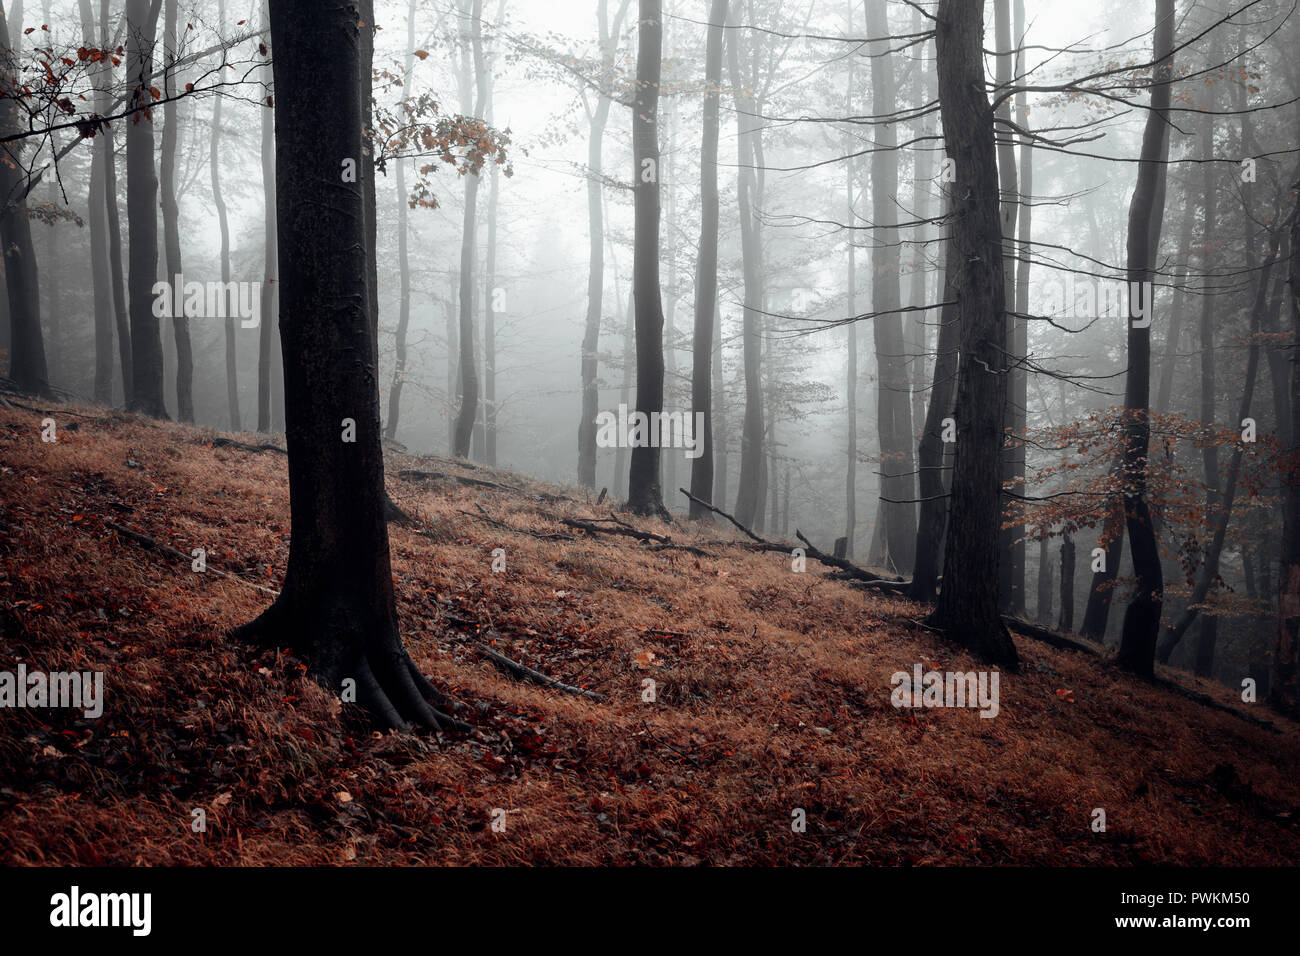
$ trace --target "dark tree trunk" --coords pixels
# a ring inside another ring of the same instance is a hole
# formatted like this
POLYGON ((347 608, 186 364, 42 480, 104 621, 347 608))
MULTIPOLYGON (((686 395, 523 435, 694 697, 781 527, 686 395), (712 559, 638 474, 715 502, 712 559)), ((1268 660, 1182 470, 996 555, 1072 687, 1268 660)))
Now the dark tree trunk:
MULTIPOLYGON (((1284 436, 1290 467, 1284 477, 1284 520, 1281 547, 1281 560, 1277 584, 1278 596, 1275 646, 1269 684, 1270 706, 1293 719, 1300 719, 1300 363, 1291 361, 1289 400, 1291 432, 1284 436)), ((1291 318, 1292 349, 1300 342, 1300 261, 1300 200, 1291 219, 1289 273, 1290 287, 1287 312, 1291 318)))
POLYGON ((999 527, 1001 510, 1000 465, 1006 388, 1005 293, 992 108, 985 92, 983 65, 983 0, 941 0, 936 18, 940 102, 947 153, 956 163, 956 181, 953 188, 951 265, 961 333, 958 390, 956 406, 957 441, 952 482, 950 523, 945 552, 943 580, 932 621, 985 660, 1013 671, 1020 669, 1016 649, 1001 619, 998 603, 999 527))
MULTIPOLYGON (((1123 474, 1125 518, 1136 581, 1133 598, 1125 612, 1122 635, 1116 663, 1140 676, 1153 677, 1156 646, 1163 600, 1163 570, 1147 498, 1147 459, 1150 441, 1150 322, 1139 328, 1132 300, 1128 333, 1128 369, 1125 394, 1123 474)), ((1152 278, 1163 218, 1169 138, 1168 115, 1173 67, 1174 0, 1156 0, 1154 60, 1158 65, 1142 146, 1138 176, 1129 214, 1127 273, 1131 288, 1152 278)), ((1151 301, 1144 301, 1149 317, 1151 301)))
MULTIPOLYGON (((949 512, 948 483, 945 479, 945 444, 943 440, 944 420, 952 415, 958 377, 958 349, 962 332, 954 282, 955 265, 950 234, 944 241, 944 259, 940 323, 930 400, 918 453, 919 482, 921 499, 912 579, 909 594, 915 601, 933 601, 937 591, 949 512)), ((948 209, 952 208, 951 196, 946 194, 945 202, 948 209)))
MULTIPOLYGON (((111 126, 106 124, 97 134, 97 146, 103 170, 108 231, 108 250, 114 314, 122 376, 124 405, 130 405, 134 391, 134 351, 125 290, 114 137, 111 126)), ((103 60, 95 77, 95 108, 98 115, 108 115, 112 110, 112 97, 113 69, 110 60, 103 60)), ((100 25, 100 49, 108 49, 113 46, 111 37, 109 0, 101 0, 100 25)))
POLYGON ((362 179, 366 243, 368 254, 366 275, 373 348, 378 368, 378 338, 379 316, 377 253, 377 209, 376 172, 374 160, 373 109, 373 64, 374 40, 376 29, 373 0, 357 0, 357 9, 362 27, 360 35, 360 82, 362 110, 362 149, 359 163, 362 179))
MULTIPOLYGON (((662 48, 662 17, 660 0, 638 0, 639 12, 636 98, 632 106, 635 200, 634 277, 637 380, 636 410, 648 416, 662 412, 664 387, 663 316, 660 285, 660 158, 657 134, 662 48)), ((660 450, 656 443, 636 445, 630 455, 628 508, 635 514, 667 516, 660 485, 660 450)))
POLYGON ((399 637, 385 516, 379 402, 367 287, 363 184, 340 181, 340 157, 360 157, 362 124, 359 28, 355 9, 344 5, 321 8, 312 0, 274 0, 270 8, 274 63, 279 247, 287 251, 281 270, 281 298, 292 538, 284 588, 272 606, 242 631, 244 636, 295 649, 322 685, 337 693, 355 680, 356 699, 387 726, 406 730, 413 722, 436 728, 441 721, 429 702, 440 700, 405 652, 399 637), (356 441, 341 442, 342 420, 356 421, 356 441))
MULTIPOLYGON (((0 158, 0 228, 11 330, 9 375, 23 392, 42 395, 50 394, 40 316, 39 279, 30 223, 24 198, 26 181, 22 147, 23 139, 4 144, 0 158)), ((7 22, 0 9, 0 82, 6 91, 16 89, 18 74, 17 55, 11 47, 7 22)), ((26 121, 20 119, 15 99, 7 95, 0 105, 0 130, 7 135, 19 132, 26 121)), ((21 22, 14 29, 21 35, 21 22)))
POLYGON ((157 280, 158 241, 157 214, 158 185, 154 162, 153 113, 149 108, 154 40, 158 10, 150 10, 148 0, 126 0, 128 78, 132 88, 130 106, 141 110, 127 119, 127 206, 129 237, 129 269, 128 280, 133 376, 133 387, 128 409, 161 418, 166 417, 163 389, 163 366, 159 319, 154 314, 154 286, 157 280))
MULTIPOLYGON (((160 158, 161 199, 167 280, 172 283, 183 271, 175 177, 176 153, 178 134, 178 104, 170 99, 175 93, 174 63, 177 50, 177 0, 165 0, 164 49, 164 91, 168 101, 164 107, 164 121, 160 158)), ((193 390, 193 354, 183 293, 181 289, 181 310, 172 318, 177 363, 176 376, 177 415, 180 421, 193 423, 194 419, 193 390)))
MULTIPOLYGON (((103 130, 93 140, 88 201, 89 207, 88 217, 95 324, 95 362, 94 399, 97 404, 111 405, 113 396, 113 311, 112 288, 109 276, 106 199, 102 153, 108 135, 103 130)), ((89 0, 79 0, 83 44, 89 49, 98 45, 93 11, 89 0)), ((91 69, 92 83, 98 87, 97 76, 107 63, 102 62, 91 69)))
MULTIPOLYGON (((220 264, 223 299, 227 300, 223 309, 225 362, 229 424, 232 431, 242 431, 239 401, 236 327, 233 304, 229 300, 228 290, 231 279, 230 241, 227 209, 221 189, 220 172, 221 128, 223 113, 223 99, 219 94, 214 100, 210 146, 210 163, 211 181, 214 204, 217 213, 220 236, 220 264)), ((221 1, 218 5, 219 22, 225 22, 225 4, 221 1)))
MULTIPOLYGON (((1105 556, 1103 569, 1092 573, 1080 634, 1096 641, 1104 641, 1122 555, 1124 535, 1124 513, 1122 500, 1116 500, 1110 503, 1103 525, 1102 535, 1097 546, 1103 548, 1105 556)), ((1117 458, 1114 470, 1117 475, 1122 471, 1121 460, 1117 458)))
POLYGON ((1060 615, 1057 629, 1068 633, 1074 630, 1074 586, 1076 551, 1075 544, 1068 534, 1063 537, 1060 549, 1060 615))
MULTIPOLYGON (((274 425, 274 408, 283 403, 282 389, 274 388, 273 372, 279 367, 274 345, 278 342, 277 287, 278 253, 276 241, 276 212, 273 89, 273 71, 269 65, 262 69, 267 99, 261 109, 261 132, 260 157, 263 180, 264 208, 264 279, 261 291, 261 325, 259 329, 258 374, 258 407, 257 428, 259 432, 270 432, 274 425)), ((262 14, 263 24, 270 23, 264 0, 262 14)))
MULTIPOLYGON (((692 377, 692 411, 704 414, 702 435, 696 437, 703 452, 693 463, 690 488, 693 497, 712 503, 715 472, 713 419, 712 362, 715 346, 714 332, 717 307, 719 210, 718 170, 720 94, 725 26, 728 14, 728 0, 711 0, 706 55, 704 111, 701 162, 701 236, 696 279, 692 377)), ((711 512, 692 500, 689 515, 696 520, 711 521, 711 512)))

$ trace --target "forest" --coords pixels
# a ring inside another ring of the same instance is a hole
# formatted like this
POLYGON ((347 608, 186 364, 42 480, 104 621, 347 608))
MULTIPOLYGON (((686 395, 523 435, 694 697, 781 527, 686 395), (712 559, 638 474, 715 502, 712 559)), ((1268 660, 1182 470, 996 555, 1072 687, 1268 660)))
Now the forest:
POLYGON ((1300 2, 1287 0, 460 0, 15 0, 0 9, 0 849, 4 866, 457 865, 1293 866, 1300 833, 1300 2))

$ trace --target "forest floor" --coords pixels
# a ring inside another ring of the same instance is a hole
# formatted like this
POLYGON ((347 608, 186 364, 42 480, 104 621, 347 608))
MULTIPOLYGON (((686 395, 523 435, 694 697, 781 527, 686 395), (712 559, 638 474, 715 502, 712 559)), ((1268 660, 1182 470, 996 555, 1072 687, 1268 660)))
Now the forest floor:
POLYGON ((829 577, 816 561, 794 574, 789 555, 751 550, 734 530, 623 519, 708 555, 567 527, 560 518, 609 518, 586 494, 455 462, 387 452, 389 494, 414 520, 389 526, 403 638, 419 667, 458 702, 473 734, 379 734, 310 680, 290 653, 245 646, 227 635, 266 606, 284 577, 290 534, 286 456, 213 444, 219 433, 80 406, 56 408, 57 443, 41 441, 42 411, 0 407, 0 669, 104 671, 105 709, 97 720, 71 709, 0 709, 0 864, 1021 864, 1025 865, 1292 864, 1300 857, 1300 728, 1218 686, 1167 673, 1219 700, 1275 722, 1273 731, 1120 672, 1103 659, 1017 636, 1023 673, 1000 675, 1000 713, 984 720, 976 709, 895 709, 889 679, 896 670, 981 670, 981 663, 920 624, 925 608, 829 577), (604 697, 600 701, 514 678, 488 661, 476 644, 604 697), (109 524, 137 532, 185 555, 154 550, 109 524), (208 573, 194 573, 187 556, 206 547, 208 573), (401 470, 436 471, 451 478, 405 479, 401 470), (793 810, 806 811, 806 833, 792 831, 793 810), (1092 830, 1094 808, 1106 810, 1106 832, 1092 830), (643 702, 643 679, 655 680, 656 701, 643 702), (505 549, 506 570, 492 572, 495 548, 505 549), (206 831, 193 832, 194 809, 204 810, 206 831))

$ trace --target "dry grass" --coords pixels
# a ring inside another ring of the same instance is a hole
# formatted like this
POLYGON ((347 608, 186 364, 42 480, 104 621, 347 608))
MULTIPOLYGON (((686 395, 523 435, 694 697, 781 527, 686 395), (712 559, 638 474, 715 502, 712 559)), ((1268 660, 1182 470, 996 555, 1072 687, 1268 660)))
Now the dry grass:
MULTIPOLYGON (((294 657, 232 643, 225 633, 266 606, 268 594, 153 553, 105 528, 106 520, 126 525, 185 553, 206 546, 210 565, 274 590, 286 566, 289 530, 285 457, 210 446, 215 433, 75 407, 55 411, 60 441, 41 443, 38 413, 0 410, 0 669, 104 670, 106 712, 93 722, 70 710, 0 710, 0 862, 15 864, 1067 864, 1290 864, 1298 857, 1300 733, 1280 719, 1278 735, 1138 682, 1086 656, 1019 639, 1025 673, 1001 676, 1001 715, 988 721, 971 710, 897 711, 888 702, 893 671, 979 669, 967 654, 917 625, 920 606, 867 594, 819 573, 794 574, 781 555, 749 551, 725 528, 695 530, 637 523, 712 552, 651 551, 627 538, 536 539, 460 513, 481 506, 496 520, 541 533, 570 533, 555 516, 607 516, 515 476, 391 454, 389 493, 417 522, 390 528, 401 622, 411 655, 478 728, 468 739, 376 734, 304 676, 294 657), (608 695, 596 702, 510 679, 472 651, 474 640, 565 681, 608 695), (396 480, 402 467, 466 474, 526 489, 522 492, 396 480), (507 572, 491 573, 492 549, 506 548, 507 572), (191 832, 191 809, 207 811, 207 833, 191 832), (1091 832, 1091 811, 1106 809, 1108 832, 1091 832), (807 811, 807 833, 791 832, 792 809, 807 811), (504 834, 490 829, 492 808, 507 810, 504 834), (657 702, 640 700, 645 677, 657 681, 657 702)), ((1201 687, 1230 704, 1228 689, 1201 687)))

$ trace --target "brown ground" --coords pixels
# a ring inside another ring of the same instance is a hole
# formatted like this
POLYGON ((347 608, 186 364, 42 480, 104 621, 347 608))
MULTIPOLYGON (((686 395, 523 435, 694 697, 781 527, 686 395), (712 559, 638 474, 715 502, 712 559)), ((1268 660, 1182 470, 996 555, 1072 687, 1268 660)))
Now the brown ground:
MULTIPOLYGON (((555 501, 518 476, 391 454, 389 493, 417 522, 389 526, 404 639, 423 671, 461 702, 477 733, 445 738, 376 734, 307 679, 291 656, 232 643, 226 630, 257 615, 283 577, 290 534, 285 456, 211 446, 216 433, 73 406, 54 411, 60 441, 42 443, 39 412, 0 409, 0 669, 104 670, 107 708, 99 721, 69 710, 0 710, 0 863, 57 864, 828 864, 1293 864, 1300 849, 1300 732, 1278 718, 1279 734, 1130 678, 1088 656, 1017 637, 1025 672, 1001 677, 1001 715, 988 721, 972 710, 894 710, 888 678, 899 669, 978 670, 968 654, 916 624, 924 609, 827 579, 814 561, 799 575, 780 554, 750 552, 723 527, 699 531, 635 522, 708 549, 711 558, 571 531, 555 515, 609 516, 584 501, 555 501), (471 649, 475 639, 555 677, 608 695, 598 702, 509 678, 471 649), (201 573, 105 528, 111 520, 184 552, 204 545, 210 565, 242 580, 201 573), (398 479, 399 468, 446 471, 526 488, 526 492, 398 479), (480 504, 493 519, 540 533, 575 533, 577 541, 544 540, 499 529, 472 515, 480 504), (191 832, 191 809, 206 809, 207 833, 191 832), (492 549, 506 549, 507 572, 491 573, 492 549), (1090 830, 1093 808, 1106 809, 1108 832, 1090 830), (792 809, 807 811, 807 833, 791 832, 792 809), (657 702, 640 700, 644 677, 657 681, 657 702), (492 808, 505 809, 505 833, 490 829, 492 808)), ((1201 685, 1219 700, 1246 708, 1224 687, 1201 685)))

